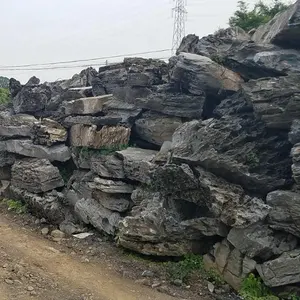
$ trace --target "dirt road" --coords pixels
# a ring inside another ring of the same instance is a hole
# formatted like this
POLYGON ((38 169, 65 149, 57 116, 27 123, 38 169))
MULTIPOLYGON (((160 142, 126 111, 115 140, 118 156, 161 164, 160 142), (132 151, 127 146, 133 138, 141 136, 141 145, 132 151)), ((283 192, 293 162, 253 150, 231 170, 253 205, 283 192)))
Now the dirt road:
POLYGON ((20 228, 4 216, 0 214, 0 300, 25 300, 29 299, 50 300, 170 300, 174 298, 146 287, 141 286, 132 281, 120 277, 112 271, 104 264, 81 262, 79 258, 71 255, 68 251, 57 250, 56 244, 41 237, 25 228, 20 228))

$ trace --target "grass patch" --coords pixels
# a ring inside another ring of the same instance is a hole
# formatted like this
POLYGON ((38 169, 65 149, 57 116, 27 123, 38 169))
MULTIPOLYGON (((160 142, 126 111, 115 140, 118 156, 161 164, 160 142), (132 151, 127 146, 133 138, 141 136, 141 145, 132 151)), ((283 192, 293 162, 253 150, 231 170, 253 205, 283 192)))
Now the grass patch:
POLYGON ((192 255, 186 255, 182 261, 176 262, 169 262, 165 263, 167 275, 171 281, 180 280, 186 283, 189 279, 190 275, 195 272, 199 274, 203 278, 209 281, 213 282, 217 285, 221 285, 225 283, 224 282, 220 275, 213 270, 205 270, 203 261, 203 257, 199 255, 195 255, 191 254, 192 255))
POLYGON ((241 287, 240 294, 245 300, 279 300, 279 298, 273 294, 271 290, 266 286, 264 284, 261 278, 257 277, 253 274, 250 274, 243 282, 241 287))
POLYGON ((0 104, 6 104, 10 102, 10 94, 8 89, 6 88, 0 88, 0 104))
POLYGON ((252 168, 254 168, 258 166, 259 166, 260 161, 258 155, 254 152, 249 152, 246 157, 246 161, 248 165, 252 168))
POLYGON ((13 211, 18 214, 25 214, 28 210, 27 205, 22 202, 17 200, 7 199, 3 199, 3 202, 7 205, 8 209, 8 210, 13 211))

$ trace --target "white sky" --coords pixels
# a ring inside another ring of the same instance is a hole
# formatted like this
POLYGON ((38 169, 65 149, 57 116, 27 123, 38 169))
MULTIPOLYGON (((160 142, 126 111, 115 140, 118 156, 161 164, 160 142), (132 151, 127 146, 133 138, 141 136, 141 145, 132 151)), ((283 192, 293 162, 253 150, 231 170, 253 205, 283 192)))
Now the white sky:
MULTIPOLYGON (((25 64, 42 63, 107 56, 171 48, 173 25, 171 9, 174 4, 174 0, 37 0, 0 0, 1 14, 0 21, 1 35, 0 66, 25 64)), ((188 13, 186 25, 186 34, 194 33, 201 37, 211 33, 220 28, 227 27, 228 20, 235 10, 238 0, 187 0, 187 7, 188 13)), ((67 78, 78 72, 83 68, 73 69, 33 71, 0 71, 1 76, 14 77, 24 82, 34 75, 45 81, 67 78)), ((152 57, 170 56, 170 53, 153 54, 152 57)), ((257 0, 247 0, 251 5, 257 0)))

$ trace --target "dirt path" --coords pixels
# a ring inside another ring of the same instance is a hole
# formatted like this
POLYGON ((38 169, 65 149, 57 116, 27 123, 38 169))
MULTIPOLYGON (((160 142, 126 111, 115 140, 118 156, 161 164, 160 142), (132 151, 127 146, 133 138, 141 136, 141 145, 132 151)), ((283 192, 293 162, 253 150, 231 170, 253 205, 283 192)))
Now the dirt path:
POLYGON ((111 270, 105 263, 101 264, 80 262, 80 259, 75 256, 70 255, 68 251, 62 251, 55 248, 56 244, 44 239, 24 228, 20 228, 12 223, 4 216, 0 214, 0 300, 24 300, 29 299, 52 300, 166 300, 170 300, 175 298, 160 293, 146 287, 141 286, 129 280, 120 277, 111 270))

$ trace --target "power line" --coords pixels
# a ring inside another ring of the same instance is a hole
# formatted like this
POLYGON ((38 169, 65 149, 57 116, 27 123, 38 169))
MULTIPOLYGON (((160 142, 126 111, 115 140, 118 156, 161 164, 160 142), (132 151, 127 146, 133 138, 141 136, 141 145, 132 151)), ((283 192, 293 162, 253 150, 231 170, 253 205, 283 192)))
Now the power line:
POLYGON ((160 53, 164 52, 171 51, 171 49, 165 49, 161 50, 143 52, 126 54, 123 54, 111 56, 101 57, 86 59, 74 60, 57 62, 43 63, 30 64, 18 65, 0 65, 0 70, 12 68, 22 68, 39 66, 43 66, 56 65, 73 63, 82 62, 94 61, 108 59, 118 58, 123 57, 127 57, 137 55, 142 55, 156 53, 160 53))
POLYGON ((176 52, 180 45, 182 40, 185 35, 185 20, 187 12, 185 8, 185 1, 187 0, 173 0, 176 1, 175 7, 173 9, 174 14, 175 13, 174 23, 173 36, 172 47, 172 51, 173 55, 176 52))
MULTIPOLYGON (((55 66, 50 67, 50 66, 38 68, 12 68, 0 69, 1 72, 10 71, 34 71, 49 70, 68 69, 81 68, 85 68, 90 67, 94 65, 95 67, 95 64, 91 65, 92 64, 86 64, 84 65, 63 66, 55 66)), ((98 66, 103 66, 117 64, 122 62, 123 61, 119 61, 117 62, 107 63, 107 62, 96 64, 98 66)), ((169 59, 169 57, 160 57, 158 58, 152 58, 155 59, 163 60, 165 59, 169 59)))

